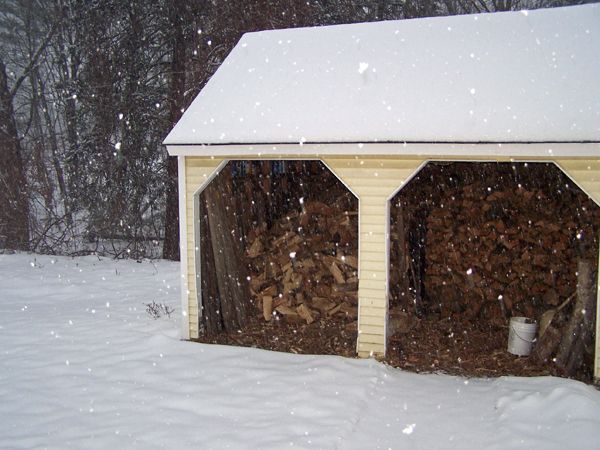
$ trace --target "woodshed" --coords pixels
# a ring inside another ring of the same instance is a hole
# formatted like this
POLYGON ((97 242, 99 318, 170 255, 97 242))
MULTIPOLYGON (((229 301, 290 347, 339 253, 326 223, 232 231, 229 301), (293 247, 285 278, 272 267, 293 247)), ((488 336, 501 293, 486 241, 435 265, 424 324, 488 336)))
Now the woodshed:
MULTIPOLYGON (((552 162, 596 203, 600 203, 600 4, 552 9, 256 32, 244 35, 165 140, 168 152, 179 159, 179 183, 182 289, 182 337, 195 338, 200 332, 199 262, 204 252, 199 240, 198 197, 229 160, 319 160, 358 198, 358 330, 356 348, 358 356, 385 355, 388 320, 390 201, 428 161, 495 162, 552 162)), ((597 320, 595 377, 600 376, 600 345, 597 320)))

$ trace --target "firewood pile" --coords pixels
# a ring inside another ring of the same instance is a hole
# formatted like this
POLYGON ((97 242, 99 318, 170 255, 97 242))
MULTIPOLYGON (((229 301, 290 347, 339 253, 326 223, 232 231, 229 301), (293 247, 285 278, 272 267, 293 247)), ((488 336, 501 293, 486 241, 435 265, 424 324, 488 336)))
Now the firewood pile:
POLYGON ((357 310, 358 269, 357 250, 358 241, 357 230, 357 210, 349 208, 351 194, 343 193, 332 202, 325 203, 315 200, 303 202, 300 210, 292 210, 278 220, 267 230, 266 224, 251 231, 246 237, 247 246, 245 254, 250 275, 250 290, 257 313, 266 322, 279 319, 291 323, 310 323, 343 318, 348 331, 356 330, 357 310))
POLYGON ((594 324, 590 314, 573 319, 580 309, 593 310, 593 305, 578 306, 590 301, 576 294, 582 285, 592 284, 596 274, 600 209, 553 166, 534 164, 519 168, 518 178, 510 164, 482 164, 472 165, 456 163, 424 170, 397 198, 392 209, 392 287, 391 298, 392 316, 402 311, 415 319, 437 317, 440 321, 448 319, 464 327, 467 322, 497 329, 504 343, 510 316, 527 316, 541 323, 544 316, 546 336, 539 340, 537 356, 546 361, 561 355, 568 373, 572 374, 578 362, 566 362, 568 353, 583 352, 594 324), (585 343, 565 343, 572 329, 587 337, 585 343), (589 269, 587 279, 581 277, 580 261, 590 261, 593 267, 589 269))
MULTIPOLYGON (((440 173, 432 179, 430 174, 412 193, 407 188, 406 198, 401 201, 407 229, 422 227, 422 234, 417 242, 410 242, 407 232, 399 229, 397 219, 392 226, 392 259, 398 259, 401 253, 414 255, 416 246, 423 255, 422 267, 412 268, 415 275, 412 284, 423 283, 423 297, 427 310, 436 312, 443 318, 458 314, 462 317, 481 318, 503 325, 508 318, 517 314, 537 318, 547 309, 557 306, 576 291, 577 259, 595 259, 596 238, 600 222, 599 210, 586 195, 564 186, 570 181, 560 174, 559 180, 562 191, 557 191, 556 184, 545 187, 521 185, 502 178, 493 179, 493 165, 481 164, 476 166, 456 163, 456 168, 447 177, 456 179, 462 170, 463 183, 445 184, 440 173), (419 224, 411 223, 411 216, 419 216, 419 224), (483 176, 478 178, 474 171, 483 172, 483 176)), ((533 168, 531 178, 541 178, 544 167, 533 168)), ((410 264, 406 264, 405 272, 410 270, 410 264)))
MULTIPOLYGON (((577 224, 573 218, 577 217, 576 205, 551 197, 541 190, 516 189, 490 192, 483 185, 468 185, 445 199, 443 208, 433 208, 427 218, 427 264, 425 272, 425 290, 436 303, 442 317, 463 314, 470 318, 482 317, 500 326, 511 316, 539 317, 546 309, 555 307, 576 291, 578 237, 593 236, 591 227, 577 224)), ((588 252, 588 258, 593 260, 593 252, 588 252)))
POLYGON ((285 333, 297 338, 293 348, 309 353, 331 352, 332 348, 322 348, 315 338, 315 331, 327 329, 335 348, 347 349, 348 337, 356 332, 357 306, 358 201, 324 165, 317 161, 231 161, 202 192, 199 203, 200 241, 203 251, 201 261, 201 290, 200 333, 205 339, 237 342, 238 333, 247 333, 243 341, 248 345, 265 346, 254 339, 262 334, 277 334, 278 344, 269 341, 268 348, 282 349, 279 343, 292 341, 285 333))
POLYGON ((199 205, 201 260, 201 302, 199 340, 203 342, 248 346, 296 353, 354 355, 357 331, 358 201, 324 165, 317 161, 230 161, 201 194, 199 205))

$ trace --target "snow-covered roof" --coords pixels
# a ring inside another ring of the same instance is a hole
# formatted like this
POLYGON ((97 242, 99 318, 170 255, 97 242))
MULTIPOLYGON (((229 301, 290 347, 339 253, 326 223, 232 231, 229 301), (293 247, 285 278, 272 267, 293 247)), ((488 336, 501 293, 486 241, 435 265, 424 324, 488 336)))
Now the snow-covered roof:
POLYGON ((165 140, 165 144, 219 144, 373 142, 600 142, 600 4, 553 9, 407 20, 257 32, 244 35, 165 140))

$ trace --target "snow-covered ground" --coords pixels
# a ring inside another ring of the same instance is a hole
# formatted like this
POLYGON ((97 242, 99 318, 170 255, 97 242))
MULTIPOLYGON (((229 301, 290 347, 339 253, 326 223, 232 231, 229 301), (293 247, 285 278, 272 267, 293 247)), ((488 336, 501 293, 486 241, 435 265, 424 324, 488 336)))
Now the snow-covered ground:
POLYGON ((93 257, 69 258, 19 254, 0 256, 0 448, 125 448, 280 449, 287 448, 370 449, 565 448, 582 449, 600 448, 600 392, 581 383, 557 378, 504 378, 488 380, 466 379, 441 375, 419 375, 392 369, 372 360, 355 360, 338 357, 290 355, 250 349, 197 344, 178 340, 179 300, 178 263, 117 261, 93 257), (143 304, 155 301, 177 308, 171 318, 151 319, 143 304))

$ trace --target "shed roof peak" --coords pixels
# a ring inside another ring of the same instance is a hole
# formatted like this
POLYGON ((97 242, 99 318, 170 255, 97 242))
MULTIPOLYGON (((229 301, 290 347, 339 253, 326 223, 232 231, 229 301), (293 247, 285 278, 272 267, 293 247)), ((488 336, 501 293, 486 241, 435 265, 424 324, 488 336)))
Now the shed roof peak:
POLYGON ((600 142, 600 4, 527 11, 377 22, 255 32, 244 35, 165 140, 165 144, 233 144, 321 142, 600 142))

